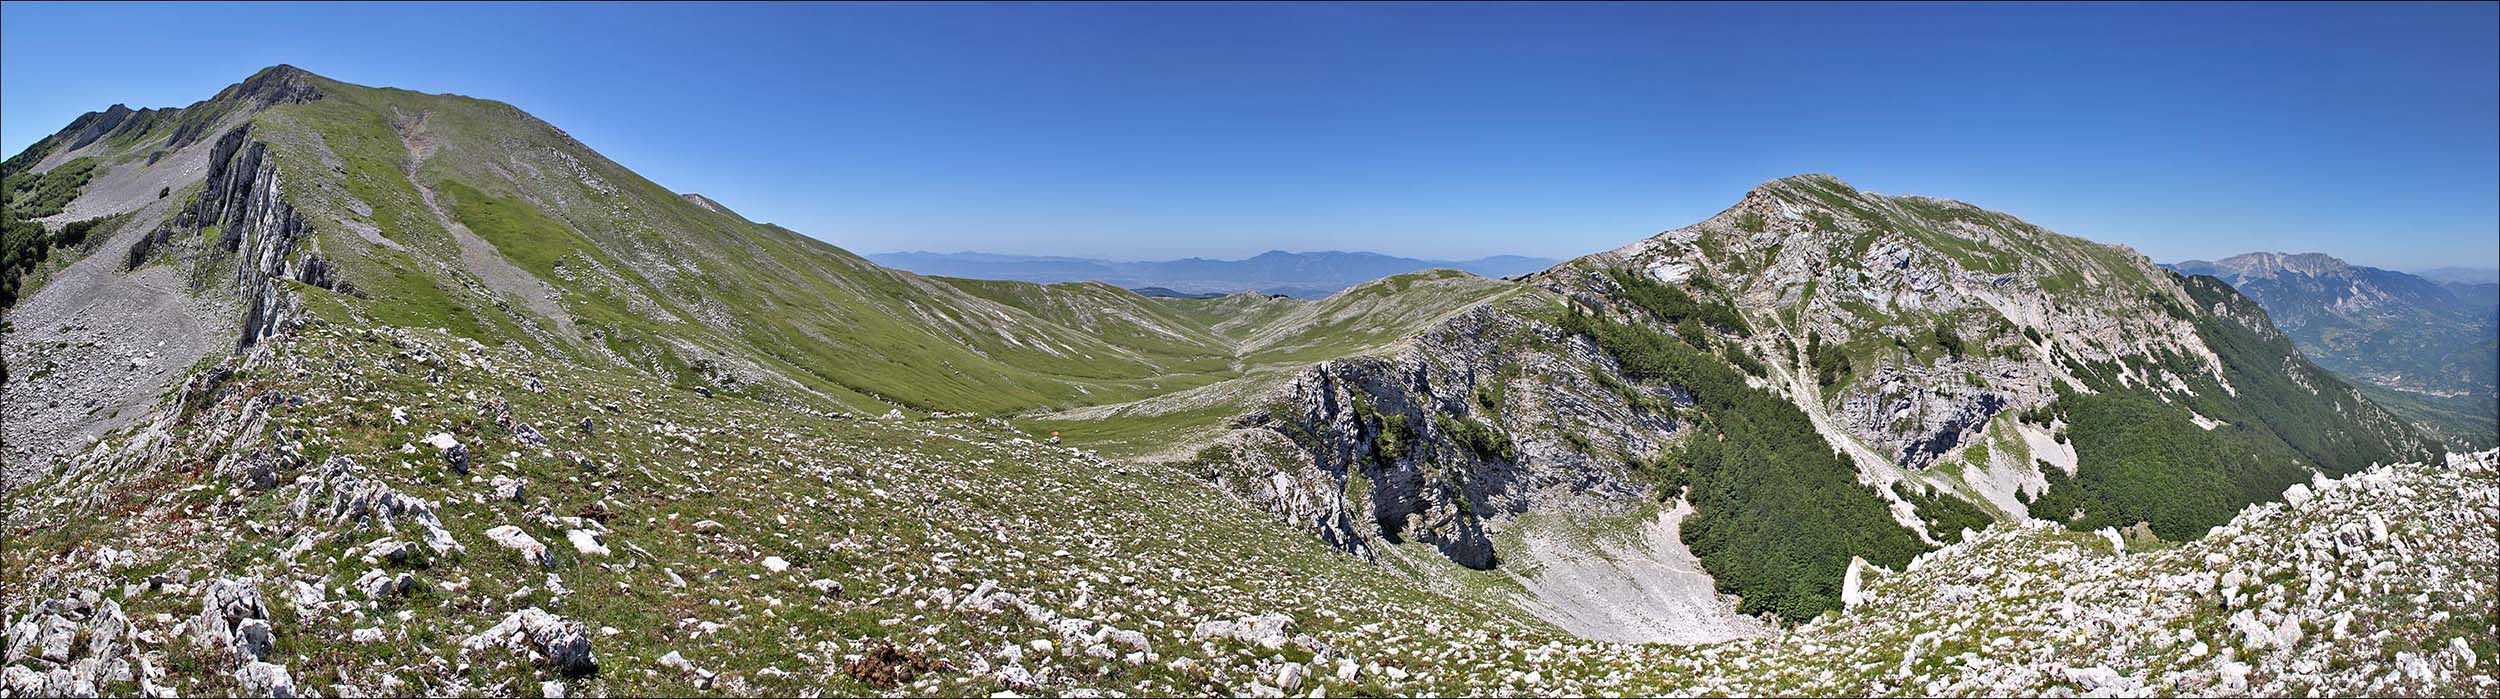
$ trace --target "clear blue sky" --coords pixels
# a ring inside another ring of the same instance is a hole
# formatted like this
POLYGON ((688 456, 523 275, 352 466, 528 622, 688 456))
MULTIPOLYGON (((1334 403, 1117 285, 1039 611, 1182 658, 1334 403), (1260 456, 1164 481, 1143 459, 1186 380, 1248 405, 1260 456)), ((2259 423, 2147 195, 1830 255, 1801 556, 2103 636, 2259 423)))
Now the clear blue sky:
POLYGON ((1141 258, 1245 255, 1268 249, 1364 249, 1445 259, 1507 252, 1561 257, 1601 250, 1708 216, 1766 178, 1827 171, 1867 190, 1960 198, 2091 239, 2128 243, 2163 261, 2257 250, 2321 251, 2381 267, 2492 266, 2500 255, 2500 62, 2495 5, 1919 6, 1488 5, 840 6, 71 5, 8 3, 0 16, 0 143, 10 154, 95 108, 187 105, 267 65, 287 62, 342 81, 502 99, 546 119, 649 178, 858 251, 971 250, 1141 258))

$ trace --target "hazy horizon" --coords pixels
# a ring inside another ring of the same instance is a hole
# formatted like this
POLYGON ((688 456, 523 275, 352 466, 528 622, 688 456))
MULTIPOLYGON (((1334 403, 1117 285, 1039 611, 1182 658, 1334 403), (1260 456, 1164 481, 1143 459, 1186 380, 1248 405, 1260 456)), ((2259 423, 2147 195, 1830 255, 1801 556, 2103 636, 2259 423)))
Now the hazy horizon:
POLYGON ((1707 218, 1767 179, 1826 172, 1867 191, 1957 198, 2093 241, 2127 244, 2159 261, 2213 259, 2251 251, 2317 251, 2376 268, 2500 267, 2500 95, 2491 6, 1559 6, 723 6, 220 6, 9 4, 0 31, 0 146, 13 154, 87 110, 187 105, 270 64, 288 63, 343 82, 490 98, 522 107, 671 190, 702 193, 745 215, 859 251, 952 250, 1130 260, 1246 257, 1265 250, 1356 249, 1435 260, 1517 254, 1566 260, 1707 218), (44 27, 116 25, 115 51, 81 51, 83 38, 44 27), (202 55, 182 38, 216 33, 230 49, 202 55))

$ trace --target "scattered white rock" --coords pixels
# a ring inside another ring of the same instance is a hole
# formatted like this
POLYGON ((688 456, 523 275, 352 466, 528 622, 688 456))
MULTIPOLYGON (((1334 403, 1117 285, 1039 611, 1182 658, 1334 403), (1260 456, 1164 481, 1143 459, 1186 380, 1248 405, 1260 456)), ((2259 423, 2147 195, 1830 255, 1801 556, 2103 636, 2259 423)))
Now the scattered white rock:
POLYGON ((491 540, 520 554, 525 560, 544 566, 552 564, 552 560, 546 547, 514 525, 502 525, 487 530, 485 534, 491 540))
POLYGON ((471 638, 465 645, 472 650, 494 647, 506 647, 526 655, 535 662, 569 676, 583 676, 598 669, 586 626, 532 607, 513 612, 495 626, 471 638))
POLYGON ((579 553, 586 555, 608 556, 612 553, 609 548, 600 543, 595 533, 587 530, 573 529, 566 532, 567 539, 579 553))
POLYGON ((1853 556, 1846 569, 1841 593, 1841 597, 1844 608, 1853 608, 1865 603, 1867 599, 1863 591, 1864 577, 1863 570, 1869 565, 1862 558, 1853 556))
POLYGON ((526 482, 522 479, 498 475, 489 480, 494 500, 506 502, 519 502, 524 499, 526 482))
POLYGON ((284 666, 260 661, 252 661, 232 673, 241 695, 247 696, 284 698, 297 696, 297 691, 291 676, 284 666))

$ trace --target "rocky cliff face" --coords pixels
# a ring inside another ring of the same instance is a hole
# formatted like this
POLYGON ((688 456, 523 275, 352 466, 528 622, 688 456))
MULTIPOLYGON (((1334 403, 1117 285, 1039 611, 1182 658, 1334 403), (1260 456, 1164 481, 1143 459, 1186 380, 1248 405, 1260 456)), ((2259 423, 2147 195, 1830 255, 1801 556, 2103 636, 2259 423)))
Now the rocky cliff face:
POLYGON ((291 282, 352 292, 321 255, 315 229, 288 199, 282 170, 266 143, 254 138, 253 119, 268 107, 320 99, 309 75, 282 65, 187 108, 133 111, 121 106, 88 115, 9 161, 39 171, 82 157, 100 162, 90 182, 59 218, 97 222, 86 246, 56 253, 71 259, 43 288, 8 313, 15 331, 0 348, 15 371, 0 393, 8 397, 1 443, 10 456, 0 484, 15 488, 105 432, 136 424, 163 391, 221 355, 245 352, 301 319, 291 282))
MULTIPOLYGON (((1617 268, 1730 301, 1759 332, 1738 341, 1774 371, 1759 384, 1781 392, 1811 414, 1827 415, 1844 433, 1827 437, 1865 443, 1880 459, 1859 459, 1867 481, 1879 487, 1958 453, 2001 413, 2053 402, 2062 361, 2096 361, 2170 351, 2211 359, 2191 324, 2166 314, 2149 297, 2186 298, 2161 271, 2132 253, 2060 236, 1957 202, 1865 196, 1830 178, 1804 177, 1770 183, 1716 217, 1532 277, 1531 283, 1584 308, 1624 308, 1623 292, 1601 272, 1617 268), (1817 380, 1808 346, 1832 347, 1844 369, 1829 385, 1817 380), (1938 347, 1938 328, 1957 336, 1955 348, 1938 347)), ((1607 383, 1623 382, 1617 365, 1583 338, 1568 338, 1538 315, 1560 311, 1549 297, 1543 307, 1520 304, 1479 309, 1419 337, 1410 348, 1389 357, 1333 362, 1308 370, 1260 425, 1300 438, 1320 470, 1342 480, 1359 475, 1373 492, 1379 532, 1395 535, 1410 514, 1458 533, 1481 529, 1460 522, 1535 509, 1544 493, 1620 498, 1644 489, 1626 480, 1622 456, 1654 457, 1681 435, 1681 421, 1636 409, 1607 383), (1488 460, 1436 427, 1435 416, 1481 420, 1519 446, 1514 458, 1488 460), (1383 422, 1394 416, 1429 446, 1383 459, 1383 422), (1358 396, 1380 419, 1357 416, 1358 396), (1483 406, 1479 392, 1503 403, 1483 406)), ((1495 557, 1473 545, 1448 547, 1456 560, 1481 568, 1495 557)), ((1659 387, 1657 401, 1690 404, 1674 387, 1659 387)))
POLYGON ((221 136, 210 156, 210 168, 196 206, 184 214, 182 221, 195 231, 214 226, 218 232, 217 245, 236 260, 232 290, 246 304, 237 349, 246 349, 280 329, 289 314, 282 281, 298 278, 302 270, 323 268, 315 254, 301 261, 293 256, 298 242, 312 243, 311 226, 284 198, 281 176, 274 162, 266 160, 267 144, 249 140, 250 127, 244 125, 221 136))
MULTIPOLYGON (((2000 410, 2034 408, 2051 401, 2063 360, 2104 361, 2171 351, 2202 358, 2209 373, 2220 370, 2189 322, 2161 312, 2160 298, 2184 304, 2186 295, 2147 259, 2128 250, 2057 235, 2008 216, 1946 199, 1868 195, 1830 177, 1806 176, 1770 182, 1711 219, 1590 258, 1594 265, 1634 268, 1664 282, 1721 289, 1761 331, 1747 342, 1761 356, 1798 373, 1819 373, 1809 352, 1819 345, 1840 368, 1833 382, 1797 381, 1791 398, 1812 411, 1828 411, 1848 433, 1899 466, 1925 468, 1967 443, 2000 410)), ((1596 295, 1582 277, 1554 276, 1552 281, 1596 295)))
MULTIPOLYGON (((1346 492, 1300 521, 1333 544, 1358 553, 1373 542, 1411 539, 1431 544, 1456 563, 1473 568, 1492 568, 1499 560, 1485 522, 1570 499, 1633 500, 1649 496, 1652 488, 1631 478, 1621 455, 1654 455, 1685 428, 1679 420, 1640 409, 1595 378, 1613 371, 1611 361, 1582 338, 1565 338, 1557 327, 1532 316, 1551 299, 1534 300, 1473 309, 1414 339, 1410 346, 1389 356, 1326 361, 1303 372, 1274 396, 1274 410, 1248 416, 1239 426, 1284 436, 1314 468, 1278 474, 1297 483, 1273 492, 1346 492)), ((1248 493, 1276 511, 1295 511, 1266 493, 1248 493)), ((1673 391, 1659 391, 1651 400, 1676 402, 1673 391)))

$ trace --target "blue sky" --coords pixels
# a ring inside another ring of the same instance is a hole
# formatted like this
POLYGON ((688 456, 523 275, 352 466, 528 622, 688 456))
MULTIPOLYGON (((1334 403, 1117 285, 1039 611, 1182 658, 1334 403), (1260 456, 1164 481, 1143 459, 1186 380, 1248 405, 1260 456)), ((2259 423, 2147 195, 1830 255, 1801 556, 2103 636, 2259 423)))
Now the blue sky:
POLYGON ((2500 248, 2500 53, 2495 5, 1598 5, 558 6, 394 4, 344 7, 9 3, 0 8, 0 146, 13 154, 86 110, 190 104, 268 64, 291 63, 340 81, 496 98, 541 116, 646 177, 861 252, 932 249, 1146 258, 1249 255, 1267 249, 1367 249, 1439 259, 1510 253, 1563 257, 1597 251, 1708 216, 1767 178, 1826 171, 1869 191, 1941 195, 2016 214, 2064 233, 2131 245, 2162 261, 2256 250, 2321 251, 2380 267, 2493 266, 2500 248))

